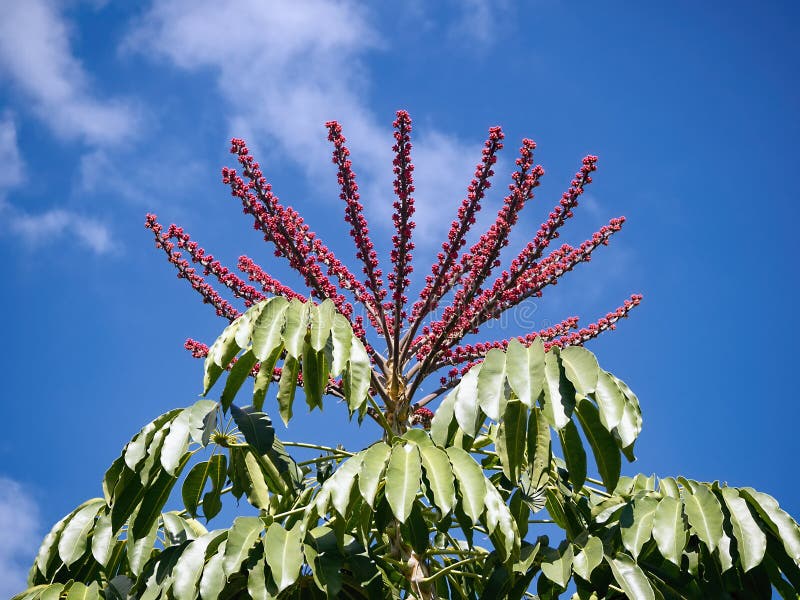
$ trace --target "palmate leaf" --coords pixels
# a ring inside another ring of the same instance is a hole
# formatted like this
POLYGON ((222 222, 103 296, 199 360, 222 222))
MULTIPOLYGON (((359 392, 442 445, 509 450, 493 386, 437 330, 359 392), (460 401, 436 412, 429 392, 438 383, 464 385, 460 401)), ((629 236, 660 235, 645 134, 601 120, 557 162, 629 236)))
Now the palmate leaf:
POLYGON ((350 412, 361 410, 366 402, 370 384, 371 372, 369 357, 363 344, 354 334, 348 320, 337 312, 329 299, 318 305, 276 296, 262 301, 253 306, 231 323, 210 347, 205 363, 204 395, 208 393, 236 356, 240 355, 228 375, 222 395, 222 407, 226 411, 257 361, 261 364, 255 383, 252 404, 256 410, 260 410, 275 367, 283 357, 278 396, 281 416, 286 423, 291 420, 298 374, 302 374, 307 402, 311 408, 322 406, 322 395, 330 377, 341 377, 350 412))
POLYGON ((527 348, 517 341, 510 343, 507 351, 491 349, 484 362, 471 368, 438 407, 431 425, 431 435, 438 445, 451 445, 459 428, 466 436, 467 448, 486 418, 499 422, 499 427, 493 429, 493 439, 503 472, 509 480, 517 483, 526 467, 534 473, 537 483, 549 468, 550 427, 558 435, 571 482, 577 491, 585 482, 587 457, 580 430, 591 448, 598 471, 607 489, 613 491, 620 476, 622 454, 632 461, 632 446, 641 428, 640 411, 637 398, 625 384, 600 368, 594 355, 583 347, 552 348, 545 353, 541 340, 536 340, 527 348))

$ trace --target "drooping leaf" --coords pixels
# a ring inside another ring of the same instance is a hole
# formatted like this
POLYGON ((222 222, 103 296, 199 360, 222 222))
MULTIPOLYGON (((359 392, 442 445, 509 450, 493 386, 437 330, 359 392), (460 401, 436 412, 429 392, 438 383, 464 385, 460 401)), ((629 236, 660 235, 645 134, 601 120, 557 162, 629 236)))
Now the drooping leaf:
POLYGON ((575 490, 579 490, 585 482, 587 473, 586 454, 576 426, 573 420, 569 420, 558 432, 570 480, 575 490))
POLYGON ((594 392, 597 384, 599 367, 597 360, 593 353, 581 346, 569 346, 560 350, 560 357, 566 376, 570 381, 579 395, 586 396, 594 392))
POLYGON ((300 367, 299 361, 295 357, 287 356, 283 366, 279 382, 277 398, 279 406, 279 413, 285 425, 287 426, 293 414, 292 408, 297 387, 297 377, 300 367))
POLYGON ((356 337, 352 335, 349 356, 348 368, 343 380, 348 406, 351 412, 358 410, 362 407, 367 400, 372 373, 368 354, 360 340, 356 337))
POLYGON ((309 409, 318 408, 322 409, 323 398, 328 380, 329 367, 325 351, 315 351, 310 344, 306 344, 304 348, 302 364, 303 384, 307 404, 309 409))
POLYGON ((380 482, 384 475, 391 450, 390 446, 383 442, 379 442, 369 447, 364 453, 362 464, 358 476, 358 482, 359 490, 364 500, 370 507, 374 508, 374 501, 380 482))
POLYGON ((252 333, 252 350, 257 359, 262 362, 266 360, 278 346, 282 346, 282 332, 285 326, 286 312, 290 304, 283 296, 276 296, 266 300, 255 323, 252 333))
POLYGON ((350 353, 352 346, 352 339, 354 336, 350 325, 347 319, 339 313, 335 313, 333 319, 332 330, 333 360, 331 368, 331 373, 334 377, 339 375, 346 367, 350 359, 350 353))
POLYGON ((683 504, 679 498, 665 496, 660 499, 654 516, 652 533, 661 554, 665 558, 680 568, 682 555, 687 543, 687 531, 684 523, 683 504))
POLYGON ((198 596, 198 587, 206 558, 206 553, 211 543, 219 541, 226 533, 222 531, 211 531, 192 541, 182 553, 175 566, 173 578, 172 594, 176 600, 195 600, 198 596))
POLYGON ((685 485, 683 498, 686 514, 693 530, 712 552, 715 550, 723 534, 723 514, 717 498, 713 494, 705 485, 700 484, 692 486, 685 485))
POLYGON ((757 491, 752 488, 746 487, 739 490, 739 494, 745 498, 759 513, 768 525, 779 537, 787 553, 796 563, 800 563, 800 531, 796 522, 784 511, 780 508, 776 500, 767 494, 757 491))
POLYGON ((621 471, 621 460, 619 451, 613 437, 601 422, 598 409, 586 397, 577 401, 575 412, 582 427, 585 436, 591 447, 599 473, 607 490, 611 491, 616 487, 621 471))
POLYGON ((603 543, 598 537, 590 537, 581 550, 574 556, 573 563, 573 571, 585 580, 589 580, 594 570, 602 563, 603 557, 603 543))
POLYGON ((420 445, 419 449, 426 480, 433 496, 434 502, 444 516, 451 512, 455 504, 455 496, 454 475, 448 455, 441 448, 431 445, 420 445))
POLYGON ((495 421, 499 421, 504 411, 504 404, 507 398, 505 390, 506 370, 505 364, 506 360, 505 353, 498 348, 492 348, 486 355, 479 369, 477 381, 477 403, 487 416, 495 421))
POLYGON ((619 587, 624 591, 628 598, 632 598, 638 600, 655 600, 655 594, 646 575, 633 559, 624 554, 619 554, 613 557, 606 555, 605 558, 619 587))
POLYGON ((534 406, 530 413, 528 421, 527 444, 527 452, 531 484, 538 486, 539 482, 546 483, 547 475, 550 467, 551 455, 551 435, 549 425, 540 407, 534 406))
POLYGON ((512 398, 506 405, 502 420, 498 428, 495 440, 497 452, 505 475, 510 481, 515 482, 519 479, 520 472, 524 464, 527 440, 526 436, 527 422, 527 409, 521 401, 512 398))
POLYGON ((449 458, 455 475, 459 485, 458 497, 466 515, 476 524, 484 510, 485 478, 480 466, 467 452, 460 448, 452 446, 445 449, 449 458))
POLYGON ((558 359, 558 349, 554 347, 545 354, 545 384, 543 388, 544 393, 541 401, 543 411, 549 422, 555 429, 559 430, 565 427, 569 423, 575 402, 573 385, 563 376, 563 370, 558 359))
POLYGON ((400 443, 393 446, 387 468, 385 494, 388 502, 396 518, 401 522, 407 519, 411 511, 416 494, 419 489, 422 472, 420 454, 417 445, 412 443, 400 443))
POLYGON ((102 499, 98 498, 84 504, 66 523, 58 541, 58 553, 65 565, 70 566, 78 560, 86 551, 89 534, 93 527, 98 511, 106 504, 102 499))
POLYGON ((624 409, 625 400, 623 395, 611 376, 605 371, 599 369, 595 390, 593 395, 599 407, 600 418, 605 428, 609 431, 613 431, 617 426, 622 418, 624 409))
POLYGON ((730 513, 730 519, 734 536, 737 542, 737 546, 743 570, 747 572, 760 564, 766 551, 767 545, 766 537, 756 522, 751 513, 746 502, 734 488, 725 487, 720 490, 724 501, 730 513))
POLYGON ((360 453, 349 458, 341 464, 334 474, 324 484, 327 492, 330 494, 330 501, 338 513, 344 517, 348 516, 348 507, 350 500, 352 490, 363 461, 363 457, 360 453))
POLYGON ((302 543, 299 527, 288 531, 278 523, 273 523, 267 530, 264 539, 265 556, 270 568, 273 580, 279 591, 284 590, 297 580, 303 563, 302 543))
POLYGON ((542 560, 541 567, 542 572, 545 577, 562 588, 565 588, 570 579, 574 555, 572 545, 567 545, 561 553, 553 549, 547 549, 544 553, 544 559, 542 560))
POLYGON ((480 409, 477 401, 478 393, 477 389, 479 370, 478 368, 472 367, 462 378, 460 382, 453 392, 455 397, 454 402, 454 415, 457 422, 461 429, 469 435, 474 436, 479 427, 479 417, 480 409))
POLYGON ((247 379, 256 363, 257 359, 252 350, 247 350, 237 361, 231 369, 229 374, 225 382, 224 388, 220 398, 220 403, 224 412, 230 406, 239 390, 247 379))
POLYGON ((311 338, 310 336, 311 347, 318 352, 322 351, 325 347, 329 338, 331 337, 331 330, 333 326, 335 311, 334 303, 331 300, 326 298, 323 302, 312 309, 311 316, 311 338))
POLYGON ((230 408, 231 415, 240 431, 243 435, 247 443, 256 450, 259 454, 264 455, 270 451, 275 439, 275 432, 271 420, 267 414, 256 410, 251 406, 240 408, 235 405, 231 405, 230 408))
POLYGON ((264 523, 259 517, 237 517, 229 531, 224 551, 223 570, 227 577, 238 571, 249 552, 259 538, 260 534, 264 531, 264 523))
POLYGON ((652 497, 644 496, 637 499, 623 509, 620 520, 620 531, 623 544, 635 559, 638 557, 643 545, 650 539, 652 533, 655 515, 658 505, 658 501, 652 497))
POLYGON ((285 314, 286 321, 284 330, 282 335, 286 351, 289 356, 300 359, 302 355, 305 337, 308 330, 309 320, 309 309, 307 304, 294 297, 290 302, 285 314))

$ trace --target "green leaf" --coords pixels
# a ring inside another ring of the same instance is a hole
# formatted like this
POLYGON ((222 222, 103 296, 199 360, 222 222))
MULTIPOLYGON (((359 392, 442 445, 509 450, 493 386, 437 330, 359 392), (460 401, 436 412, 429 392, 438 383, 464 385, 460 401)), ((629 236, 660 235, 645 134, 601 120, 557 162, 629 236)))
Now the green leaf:
POLYGON ((65 600, 101 600, 98 583, 94 582, 88 586, 78 581, 75 581, 70 584, 65 600))
POLYGON ((498 534, 496 539, 500 541, 500 551, 505 561, 517 556, 519 549, 519 535, 516 523, 508 507, 492 482, 484 477, 485 491, 484 502, 486 509, 486 523, 488 531, 493 534, 498 534))
POLYGON ((574 389, 569 381, 564 376, 559 360, 557 347, 553 347, 545 355, 545 384, 543 389, 542 406, 545 415, 552 426, 558 430, 564 428, 569 422, 575 404, 574 389))
POLYGON ((232 574, 238 572, 243 562, 251 549, 259 538, 260 534, 264 531, 264 523, 259 517, 238 517, 234 520, 233 525, 229 531, 224 552, 223 569, 224 573, 228 578, 232 574))
POLYGON ((244 487, 250 504, 260 509, 267 509, 270 505, 269 487, 266 476, 263 471, 261 462, 257 456, 251 451, 245 451, 243 459, 244 465, 244 474, 247 478, 244 487))
POLYGON ((433 496, 434 502, 443 517, 451 512, 455 504, 455 497, 454 474, 447 454, 438 447, 431 445, 420 445, 419 449, 426 480, 433 496))
POLYGON ((442 401, 434 413, 431 423, 430 435, 433 441, 440 446, 447 446, 451 432, 451 425, 453 425, 454 413, 454 408, 456 397, 456 390, 449 393, 442 401))
POLYGON ((200 596, 203 600, 217 600, 225 585, 227 577, 223 567, 227 545, 227 541, 222 541, 216 552, 207 562, 203 570, 199 586, 200 596))
MULTIPOLYGON (((214 483, 215 489, 219 485, 220 473, 224 482, 226 467, 226 459, 224 455, 213 455, 209 461, 204 461, 197 464, 190 470, 182 486, 182 497, 185 508, 194 518, 198 515, 197 510, 207 481, 211 478, 214 483)), ((203 504, 204 506, 204 513, 207 519, 212 518, 207 515, 208 507, 204 498, 203 504)))
POLYGON ((600 417, 601 421, 606 429, 611 431, 619 424, 624 412, 625 399, 619 388, 610 374, 599 368, 595 390, 593 395, 599 407, 600 417))
POLYGON ((309 323, 309 310, 310 302, 309 305, 294 297, 290 302, 286 315, 286 323, 282 336, 286 350, 289 356, 299 359, 301 358, 309 323))
POLYGON ((331 330, 333 326, 334 316, 336 312, 334 304, 331 300, 326 298, 320 305, 312 308, 311 323, 311 335, 310 342, 313 349, 318 352, 322 351, 325 347, 329 338, 331 337, 331 330))
POLYGON ((527 451, 531 482, 534 486, 538 486, 540 482, 546 483, 550 466, 551 456, 551 436, 549 424, 540 407, 534 406, 530 413, 528 421, 527 446, 527 451))
POLYGON ((720 490, 724 501, 730 513, 730 519, 743 570, 747 572, 761 563, 767 548, 767 539, 750 512, 747 503, 734 488, 725 487, 720 490))
POLYGON ((164 472, 160 473, 154 482, 149 486, 144 495, 135 517, 131 519, 128 531, 128 536, 133 539, 139 539, 147 536, 151 530, 152 524, 156 523, 182 470, 190 458, 190 454, 185 454, 176 468, 174 476, 164 472))
POLYGON ((266 560, 270 567, 273 580, 280 591, 284 590, 297 580, 303 563, 302 543, 299 526, 287 531, 278 523, 273 523, 267 530, 264 539, 265 554, 266 560))
POLYGON ((94 526, 91 544, 92 555, 99 564, 105 567, 108 563, 116 538, 113 534, 110 513, 106 512, 100 514, 94 526))
POLYGON ((337 312, 333 318, 332 332, 333 352, 333 359, 331 369, 331 374, 336 377, 345 369, 350 359, 350 353, 352 346, 352 340, 354 336, 350 324, 346 318, 337 312))
POLYGON ((221 407, 225 412, 233 401, 234 398, 243 384, 247 379, 257 361, 255 354, 250 349, 240 357, 231 369, 226 381, 220 400, 221 407))
POLYGON ((203 400, 196 401, 190 408, 186 409, 188 413, 189 429, 190 438, 204 447, 208 445, 211 436, 216 426, 216 410, 218 403, 211 400, 203 400))
POLYGON ((585 396, 594 392, 597 384, 599 367, 597 360, 593 353, 580 346, 569 346, 561 350, 560 357, 567 378, 570 380, 578 394, 585 396))
POLYGON ((646 575, 633 559, 623 553, 615 557, 605 556, 606 561, 610 568, 615 580, 629 598, 640 600, 655 600, 655 594, 646 575))
POLYGON ((467 452, 460 448, 454 446, 445 449, 450 460, 454 473, 459 484, 459 495, 465 513, 475 524, 479 520, 484 508, 485 478, 480 466, 467 452))
POLYGON ((302 363, 303 384, 306 400, 310 410, 317 408, 322 409, 323 397, 328 380, 328 366, 326 363, 326 353, 323 351, 316 352, 308 343, 304 348, 302 363))
POLYGON ((585 483, 587 472, 586 454, 576 426, 574 421, 570 420, 558 432, 559 437, 564 454, 564 457, 569 475, 569 479, 575 490, 581 489, 585 483))
POLYGON ((504 474, 511 482, 517 482, 520 476, 520 472, 525 460, 526 445, 527 409, 521 401, 513 399, 508 401, 500 424, 497 430, 495 441, 496 450, 500 459, 504 474))
POLYGON ((299 372, 300 363, 297 359, 291 356, 287 356, 284 362, 279 382, 277 398, 279 406, 279 413, 285 425, 287 425, 293 414, 292 408, 297 387, 297 376, 299 372))
POLYGON ((484 360, 480 366, 477 381, 477 403, 487 416, 495 421, 499 421, 504 411, 504 405, 506 400, 505 383, 506 377, 505 354, 500 348, 492 348, 485 356, 484 360))
POLYGON ((506 354, 506 366, 508 382, 512 390, 518 399, 525 405, 530 408, 538 397, 538 392, 535 396, 532 391, 531 370, 529 367, 529 354, 528 349, 517 338, 512 338, 509 342, 506 354))
POLYGON ((381 441, 369 447, 363 454, 363 461, 358 476, 358 484, 360 492, 365 502, 372 508, 374 508, 374 500, 381 480, 385 471, 391 450, 390 446, 381 441))
POLYGON ((723 534, 723 514, 717 498, 713 494, 705 485, 699 484, 692 486, 685 486, 683 499, 689 523, 696 534, 704 542, 712 553, 716 548, 723 534))
POLYGON ((203 514, 207 522, 219 513, 222 507, 220 497, 227 475, 227 458, 223 455, 215 455, 210 458, 209 478, 212 484, 212 489, 203 496, 203 514))
POLYGON ((282 296, 276 296, 266 300, 252 332, 252 351, 259 361, 264 361, 273 353, 274 349, 282 344, 282 333, 285 323, 285 316, 290 303, 282 296))
POLYGON ((652 533, 655 515, 659 502, 653 498, 645 496, 636 498, 633 503, 623 509, 620 519, 620 531, 623 544, 630 553, 636 559, 645 543, 650 539, 652 533))
POLYGON ((175 600, 195 600, 198 596, 198 586, 205 562, 207 549, 211 543, 220 539, 225 533, 221 531, 212 531, 192 541, 182 553, 177 562, 173 571, 173 580, 172 593, 175 600))
POLYGON ((359 453, 354 456, 347 459, 325 483, 324 485, 330 496, 331 503, 339 514, 343 517, 347 516, 352 489, 362 465, 363 456, 359 453))
POLYGON ((755 490, 749 487, 739 489, 739 494, 745 498, 759 513, 771 529, 778 535, 787 553, 795 563, 800 563, 800 530, 792 518, 780 508, 776 500, 767 494, 755 490))
POLYGON ((548 579, 562 588, 566 587, 570 579, 574 555, 572 546, 568 544, 562 553, 552 549, 545 550, 544 555, 544 559, 540 565, 543 575, 548 579))
POLYGON ((272 448, 275 438, 275 432, 271 420, 267 414, 256 410, 250 406, 244 408, 240 408, 235 405, 231 405, 230 409, 231 415, 240 431, 243 435, 246 442, 260 454, 263 455, 269 452, 272 448))
POLYGON ((252 403, 253 407, 257 410, 262 410, 265 397, 274 376, 274 369, 283 351, 283 347, 280 343, 265 360, 261 361, 260 367, 255 379, 252 403))
POLYGON ((74 514, 67 522, 60 536, 58 544, 58 552, 61 559, 68 567, 77 561, 86 551, 89 532, 92 530, 97 512, 106 505, 103 499, 97 498, 88 502, 79 509, 74 514))
POLYGON ((658 503, 653 522, 653 529, 652 533, 660 552, 662 556, 677 566, 681 566, 681 560, 688 538, 683 515, 683 504, 678 497, 664 496, 658 503))
POLYGON ((603 559, 603 543, 598 537, 590 537, 579 553, 575 555, 572 566, 575 573, 585 580, 589 581, 592 573, 601 563, 603 559))
POLYGON ((160 462, 165 471, 170 475, 174 475, 177 468, 187 450, 189 442, 189 414, 188 410, 183 410, 172 422, 164 439, 160 454, 160 462))
POLYGON ((135 540, 131 538, 126 541, 125 545, 127 556, 128 565, 132 573, 137 576, 141 574, 145 564, 150 559, 158 532, 158 522, 156 518, 152 523, 150 530, 143 536, 135 540))
POLYGON ((659 490, 662 495, 671 497, 676 499, 680 499, 681 495, 677 483, 674 478, 670 477, 665 478, 661 478, 659 481, 659 490))
POLYGON ((593 452, 598 471, 608 491, 612 491, 616 486, 621 473, 621 457, 614 438, 602 424, 598 410, 587 398, 581 398, 576 404, 576 414, 593 452))
POLYGON ((387 469, 385 493, 387 500, 396 518, 402 522, 408 518, 417 492, 420 486, 421 474, 421 459, 417 445, 412 443, 400 443, 393 446, 387 469))
POLYGON ((478 386, 480 367, 472 367, 462 378, 453 393, 455 395, 454 408, 454 416, 461 429, 473 438, 479 427, 479 408, 477 400, 478 394, 477 390, 478 386))
POLYGON ((358 410, 367 400, 370 384, 372 371, 368 354, 360 340, 356 337, 352 336, 349 354, 349 359, 348 368, 343 379, 344 389, 348 404, 348 407, 351 412, 358 410))

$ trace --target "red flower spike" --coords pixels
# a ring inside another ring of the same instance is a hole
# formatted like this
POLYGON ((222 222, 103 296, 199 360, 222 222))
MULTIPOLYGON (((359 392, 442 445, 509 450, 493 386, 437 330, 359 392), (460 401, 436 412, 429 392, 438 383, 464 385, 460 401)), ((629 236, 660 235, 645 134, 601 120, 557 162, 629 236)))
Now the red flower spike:
POLYGON ((395 143, 393 149, 395 156, 393 163, 393 170, 395 177, 393 184, 395 194, 398 199, 393 203, 394 211, 392 217, 396 232, 392 239, 393 247, 390 257, 395 269, 388 276, 389 288, 392 292, 393 309, 391 319, 395 349, 399 349, 399 333, 406 318, 404 306, 407 300, 404 293, 409 284, 409 276, 413 269, 411 252, 414 247, 411 237, 415 224, 412 218, 415 210, 414 205, 413 164, 411 160, 411 150, 410 133, 412 129, 411 119, 406 111, 401 110, 396 113, 396 119, 393 124, 395 143))
POLYGON ((369 235, 368 225, 364 216, 357 185, 349 157, 351 153, 346 146, 341 126, 334 120, 325 124, 328 129, 328 138, 334 145, 332 162, 338 166, 337 178, 341 189, 340 198, 346 203, 345 220, 351 227, 349 232, 355 243, 357 252, 356 257, 364 263, 363 271, 366 276, 365 287, 370 290, 372 297, 364 293, 364 299, 371 309, 370 315, 373 326, 380 332, 387 329, 382 302, 387 292, 383 289, 382 272, 378 265, 377 255, 369 235))
MULTIPOLYGON (((231 148, 241 166, 241 175, 231 168, 222 169, 222 179, 265 240, 271 243, 276 256, 285 258, 306 284, 310 299, 330 298, 368 349, 374 369, 369 393, 379 394, 389 410, 411 409, 411 423, 425 426, 432 414, 423 406, 458 384, 465 372, 482 361, 491 348, 507 349, 509 340, 464 343, 462 339, 528 298, 541 296, 544 289, 581 263, 590 261, 593 252, 621 229, 625 218, 613 219, 576 248, 566 244, 551 248, 565 222, 572 217, 596 167, 597 157, 588 155, 566 191, 532 239, 493 280, 488 279, 501 264, 501 255, 522 209, 532 196, 545 170, 533 163, 534 142, 524 139, 508 193, 491 227, 467 250, 466 240, 489 187, 504 138, 499 127, 490 128, 475 174, 407 320, 406 308, 413 243, 414 186, 411 156, 411 119, 405 111, 399 111, 394 122, 394 231, 386 289, 360 201, 358 187, 341 127, 334 121, 326 123, 346 218, 365 277, 359 279, 336 257, 293 208, 281 204, 242 139, 232 139, 231 148), (368 323, 386 338, 388 355, 380 354, 367 341, 363 316, 355 314, 353 300, 365 306, 368 323), (440 369, 449 369, 440 378, 440 387, 415 403, 413 399, 424 379, 440 369), (427 318, 452 293, 451 299, 438 319, 427 318), (400 334, 408 319, 408 331, 400 334)), ((154 215, 148 215, 146 225, 154 234, 156 244, 185 279, 218 314, 230 320, 241 313, 202 277, 212 275, 246 307, 272 294, 306 301, 306 297, 279 282, 248 257, 240 257, 237 266, 253 286, 226 268, 174 224, 165 231, 154 215), (189 261, 203 269, 199 274, 189 261)), ((613 328, 642 300, 634 294, 621 307, 583 328, 575 317, 516 338, 526 346, 540 338, 547 349, 584 343, 613 328)), ((207 345, 188 339, 185 346, 196 358, 208 355, 207 345)), ((342 382, 330 380, 326 392, 343 398, 342 382)), ((273 377, 280 377, 280 369, 275 369, 273 377)))

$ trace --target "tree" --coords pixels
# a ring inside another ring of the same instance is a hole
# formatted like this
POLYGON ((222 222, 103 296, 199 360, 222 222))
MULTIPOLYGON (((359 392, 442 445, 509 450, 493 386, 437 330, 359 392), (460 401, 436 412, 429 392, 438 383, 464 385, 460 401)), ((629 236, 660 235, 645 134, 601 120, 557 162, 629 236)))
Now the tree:
POLYGON ((679 478, 621 477, 622 457, 630 461, 642 423, 638 399, 625 383, 602 368, 583 344, 611 328, 641 301, 638 294, 585 329, 572 317, 550 328, 506 340, 468 344, 464 339, 490 320, 543 291, 609 241, 625 220, 613 219, 580 246, 549 249, 591 179, 597 158, 589 155, 538 233, 494 280, 508 236, 544 171, 533 163, 534 142, 523 140, 507 196, 493 224, 473 245, 466 244, 505 138, 499 128, 491 128, 473 180, 416 302, 408 303, 414 207, 409 116, 400 110, 394 123, 394 235, 387 289, 362 208, 344 137, 337 122, 327 123, 345 214, 364 277, 346 268, 293 209, 280 203, 242 140, 234 139, 231 148, 243 172, 223 168, 222 177, 268 243, 300 276, 311 293, 305 297, 268 274, 251 259, 241 256, 238 266, 250 283, 228 270, 174 224, 165 230, 153 214, 145 223, 178 273, 230 324, 210 347, 190 339, 185 347, 204 360, 204 397, 217 389, 220 395, 163 414, 136 433, 103 477, 103 497, 88 500, 56 524, 42 544, 21 599, 136 598, 556 598, 568 588, 579 598, 713 598, 796 597, 800 584, 800 528, 772 497, 755 490, 679 478), (280 440, 265 409, 269 387, 276 388, 277 413, 286 424, 293 416, 297 389, 301 388, 310 411, 332 400, 345 406, 356 425, 377 424, 375 443, 361 449, 280 440), (221 512, 223 497, 245 498, 256 511, 235 518, 230 528, 207 530, 205 524, 221 512), (203 278, 211 275, 248 309, 242 313, 203 278), (305 446, 320 455, 299 463, 288 451, 305 446), (164 506, 178 488, 184 508, 167 511, 164 506), (439 377, 436 391, 421 395, 423 381, 439 377), (599 479, 586 476, 591 453, 599 479), (252 378, 252 392, 242 390, 252 378))

